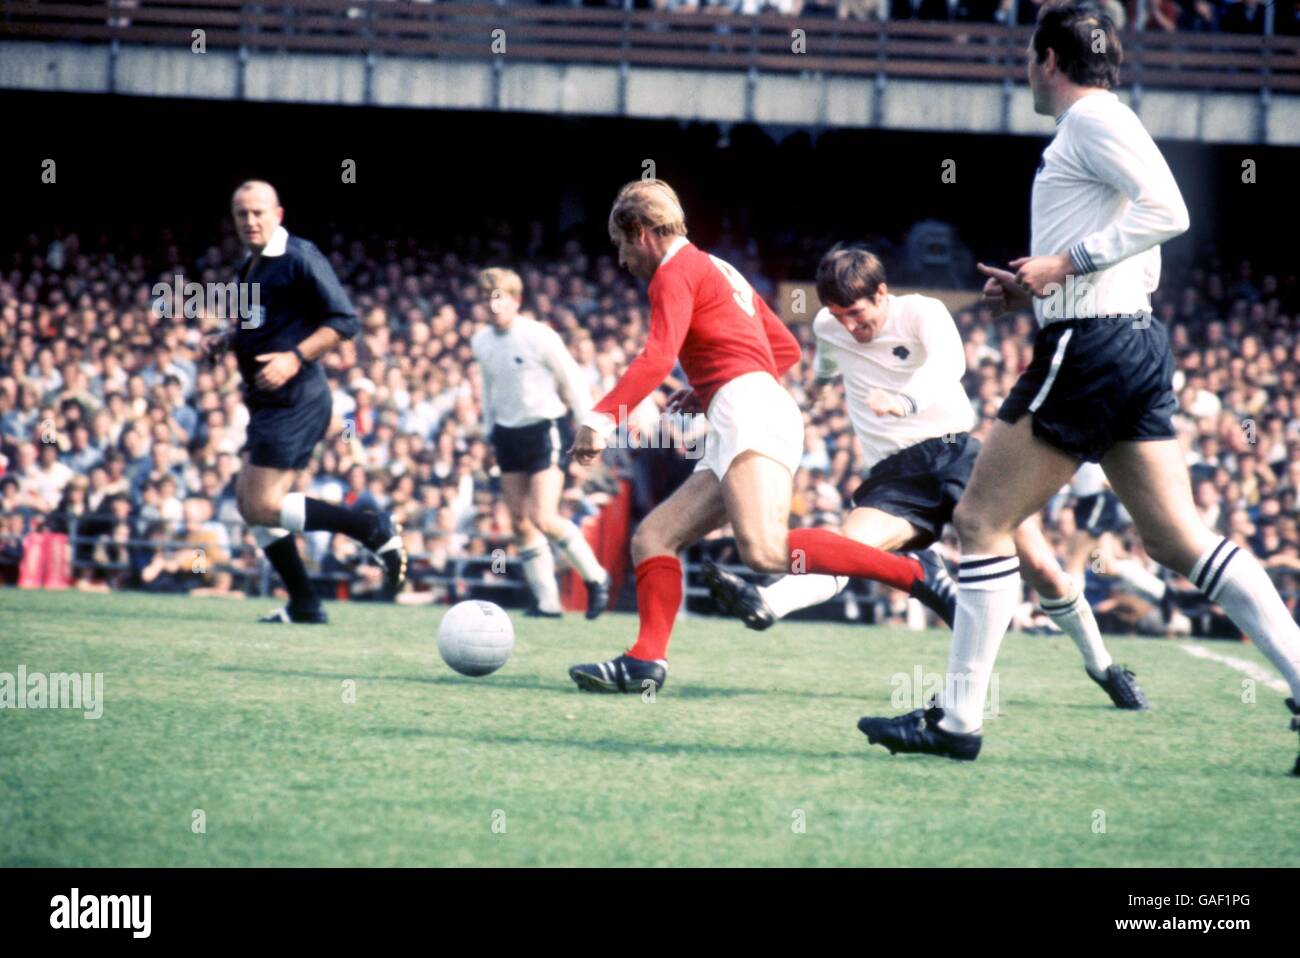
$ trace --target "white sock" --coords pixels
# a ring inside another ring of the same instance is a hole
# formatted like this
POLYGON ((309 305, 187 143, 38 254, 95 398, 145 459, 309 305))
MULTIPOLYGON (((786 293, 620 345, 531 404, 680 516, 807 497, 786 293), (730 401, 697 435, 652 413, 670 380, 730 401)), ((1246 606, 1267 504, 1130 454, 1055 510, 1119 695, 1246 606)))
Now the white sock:
POLYGON ((981 728, 986 696, 999 647, 1021 595, 1021 582, 1017 556, 962 555, 959 562, 957 612, 943 700, 944 714, 939 726, 948 731, 963 733, 975 732, 981 728))
POLYGON ((1222 607, 1233 622, 1280 671, 1292 690, 1293 698, 1300 703, 1300 628, 1290 614, 1264 569, 1254 557, 1221 537, 1195 564, 1188 577, 1209 599, 1222 607))
POLYGON ((305 524, 305 495, 301 493, 288 493, 283 497, 280 512, 280 525, 287 530, 294 532, 303 532, 305 524))
POLYGON ((1073 589, 1064 599, 1050 599, 1040 596, 1040 605, 1044 613, 1060 628, 1071 637, 1082 655, 1087 669, 1100 679, 1113 660, 1104 645, 1092 610, 1077 583, 1072 581, 1073 589))
POLYGON ((565 531, 554 541, 562 549, 572 565, 578 571, 584 582, 604 582, 607 578, 606 570, 601 566, 588 542, 577 525, 570 521, 563 521, 565 531))
POLYGON ((1147 569, 1137 560, 1129 559, 1114 563, 1114 574, 1136 591, 1154 602, 1158 602, 1163 598, 1167 588, 1166 583, 1156 575, 1147 569))
POLYGON ((538 534, 536 538, 522 548, 520 554, 526 579, 541 611, 546 612, 558 612, 562 611, 556 578, 554 558, 549 541, 545 536, 538 534))
POLYGON ((830 600, 846 587, 849 581, 848 577, 817 574, 784 575, 769 586, 758 587, 758 591, 774 615, 780 619, 797 610, 817 605, 830 600))

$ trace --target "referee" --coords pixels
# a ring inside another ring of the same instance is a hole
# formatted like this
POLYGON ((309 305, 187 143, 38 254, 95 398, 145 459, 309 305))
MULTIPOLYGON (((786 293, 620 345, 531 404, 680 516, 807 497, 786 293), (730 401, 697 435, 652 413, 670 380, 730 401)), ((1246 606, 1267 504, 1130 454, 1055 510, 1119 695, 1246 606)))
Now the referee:
POLYGON ((241 291, 254 286, 258 294, 253 313, 204 340, 204 352, 212 359, 232 349, 238 362, 250 417, 236 489, 239 511, 290 594, 289 605, 258 620, 267 623, 324 623, 328 620, 297 549, 293 533, 323 530, 346 534, 374 553, 384 569, 386 598, 394 599, 405 579, 407 558, 396 522, 386 514, 344 508, 290 491, 327 431, 332 413, 331 391, 318 359, 359 331, 356 314, 326 258, 311 241, 289 235, 281 225, 283 210, 272 185, 253 179, 237 187, 232 199, 232 213, 238 234, 249 252, 237 273, 241 291))
POLYGON ((1174 362, 1166 328, 1151 315, 1149 298, 1160 276, 1160 245, 1189 229, 1188 211, 1168 165, 1138 117, 1114 95, 1123 53, 1113 22, 1094 6, 1062 0, 1043 4, 1027 54, 1027 72, 1036 112, 1055 118, 1056 134, 1044 151, 1032 188, 1030 255, 1011 262, 1011 271, 985 267, 984 302, 996 313, 1032 306, 1039 326, 1032 359, 1000 409, 954 517, 960 541, 957 613, 943 706, 891 719, 865 717, 858 725, 870 740, 894 751, 923 752, 970 760, 978 756, 986 694, 1000 644, 1021 597, 1021 581, 1012 532, 1021 521, 1040 510, 1083 462, 1097 462, 1133 521, 1149 556, 1189 580, 1232 621, 1281 672, 1291 688, 1292 729, 1300 727, 1300 631, 1263 568, 1245 550, 1205 527, 1193 503, 1187 465, 1170 418, 1178 405, 1172 389, 1174 362))

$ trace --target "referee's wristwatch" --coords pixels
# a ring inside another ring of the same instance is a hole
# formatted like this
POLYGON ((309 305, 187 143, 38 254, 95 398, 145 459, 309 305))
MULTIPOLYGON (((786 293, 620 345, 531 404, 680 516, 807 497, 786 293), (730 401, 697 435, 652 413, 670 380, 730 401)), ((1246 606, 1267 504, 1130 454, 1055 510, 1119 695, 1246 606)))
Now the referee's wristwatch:
POLYGON ((307 361, 299 348, 296 344, 290 351, 299 359, 301 366, 305 367, 307 361))

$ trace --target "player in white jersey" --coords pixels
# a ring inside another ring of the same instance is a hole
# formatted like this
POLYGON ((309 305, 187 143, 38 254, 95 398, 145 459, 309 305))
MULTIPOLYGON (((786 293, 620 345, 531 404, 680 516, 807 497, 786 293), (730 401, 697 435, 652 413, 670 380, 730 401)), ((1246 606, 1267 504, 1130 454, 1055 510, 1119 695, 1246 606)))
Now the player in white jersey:
POLYGON ((1159 278, 1159 246, 1188 229, 1188 213, 1167 163, 1135 114, 1113 95, 1123 51, 1112 21, 1093 6, 1050 0, 1041 9, 1027 55, 1028 77, 1037 113, 1056 117, 1057 133, 1045 152, 1032 188, 1030 256, 1011 262, 1012 271, 985 267, 984 301, 996 312, 1032 306, 1040 325, 1032 360, 1000 410, 954 517, 961 545, 958 605, 947 685, 938 707, 891 719, 865 716, 858 724, 869 740, 895 751, 922 752, 969 760, 978 756, 985 699, 998 649, 1019 599, 1020 581, 1013 531, 1071 477, 1081 461, 1099 462, 1153 559, 1193 581, 1281 671, 1291 688, 1292 729, 1300 729, 1300 630, 1262 567, 1252 556, 1204 526, 1193 504, 1188 469, 1172 427, 1174 365, 1166 330, 1150 313, 1149 295, 1159 278))
MULTIPOLYGON (((960 333, 942 301, 919 295, 890 295, 881 261, 867 250, 836 247, 824 256, 817 271, 817 288, 823 307, 812 322, 816 341, 815 372, 819 385, 843 376, 846 405, 870 472, 852 497, 854 507, 845 518, 842 534, 880 550, 926 549, 940 537, 967 482, 981 443, 970 435, 976 416, 961 381, 967 368, 960 333)), ((1029 583, 1041 595, 1044 612, 1074 640, 1084 658, 1086 671, 1121 709, 1144 709, 1148 705, 1130 670, 1113 663, 1079 583, 1063 572, 1035 519, 1030 518, 1015 532, 1015 541, 1029 583)), ((813 574, 788 575, 760 588, 706 560, 704 578, 719 605, 759 631, 794 611, 829 600, 847 586, 848 578, 813 574)), ((920 562, 926 574, 908 590, 952 626, 957 594, 940 558, 929 551, 917 551, 883 562, 879 581, 889 582, 902 557, 920 562)))
POLYGON ((559 618, 562 614, 550 542, 561 548, 587 585, 587 618, 596 618, 609 603, 609 578, 577 525, 559 515, 558 507, 565 480, 566 452, 572 441, 568 413, 580 421, 591 408, 590 389, 555 329, 519 313, 522 300, 522 281, 514 271, 494 267, 480 272, 477 284, 491 311, 490 325, 474 334, 470 344, 483 375, 483 428, 492 445, 501 474, 501 487, 520 546, 520 556, 534 602, 527 615, 559 618))

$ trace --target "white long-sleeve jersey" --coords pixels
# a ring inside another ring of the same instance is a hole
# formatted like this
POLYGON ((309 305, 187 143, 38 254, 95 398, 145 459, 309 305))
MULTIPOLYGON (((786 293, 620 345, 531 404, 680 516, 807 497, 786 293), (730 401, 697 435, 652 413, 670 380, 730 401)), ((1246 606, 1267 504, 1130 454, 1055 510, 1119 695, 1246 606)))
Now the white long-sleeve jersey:
POLYGON ((1159 245, 1188 230, 1188 210, 1165 159, 1135 113, 1108 90, 1083 96, 1057 119, 1057 133, 1044 152, 1033 184, 1031 218, 1031 256, 1069 253, 1075 270, 1059 296, 1034 298, 1033 305, 1040 326, 1061 319, 1137 314, 1151 310, 1149 295, 1158 286, 1161 264, 1159 245))
POLYGON ((918 442, 971 430, 975 421, 974 411, 961 383, 966 370, 964 350, 958 330, 945 305, 938 299, 914 294, 888 297, 888 310, 885 323, 869 343, 858 343, 825 307, 815 316, 813 326, 816 342, 815 375, 822 380, 842 373, 850 420, 863 447, 867 467, 918 442), (910 411, 905 417, 874 415, 865 402, 872 388, 896 394, 910 411))
POLYGON ((514 428, 564 416, 567 408, 580 423, 592 406, 591 389, 576 362, 568 352, 557 332, 545 324, 521 315, 515 318, 508 330, 501 332, 488 325, 471 338, 471 348, 483 372, 483 417, 485 433, 497 425, 514 428))

